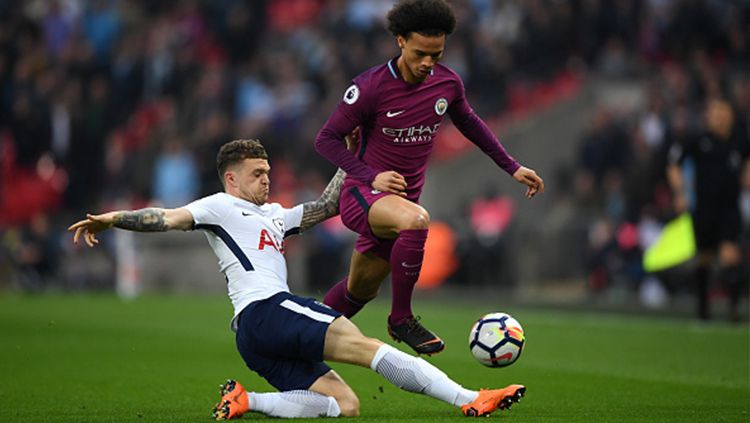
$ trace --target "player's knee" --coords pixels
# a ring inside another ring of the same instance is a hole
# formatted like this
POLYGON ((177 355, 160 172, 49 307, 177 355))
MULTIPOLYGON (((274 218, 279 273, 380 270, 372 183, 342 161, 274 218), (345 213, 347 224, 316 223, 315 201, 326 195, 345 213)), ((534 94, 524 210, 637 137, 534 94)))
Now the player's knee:
POLYGON ((338 404, 341 411, 341 416, 352 417, 359 416, 360 412, 360 403, 358 397, 352 391, 351 393, 343 394, 336 398, 338 404))
POLYGON ((408 218, 405 229, 428 229, 430 221, 430 217, 428 212, 424 209, 420 207, 417 211, 410 216, 408 218))

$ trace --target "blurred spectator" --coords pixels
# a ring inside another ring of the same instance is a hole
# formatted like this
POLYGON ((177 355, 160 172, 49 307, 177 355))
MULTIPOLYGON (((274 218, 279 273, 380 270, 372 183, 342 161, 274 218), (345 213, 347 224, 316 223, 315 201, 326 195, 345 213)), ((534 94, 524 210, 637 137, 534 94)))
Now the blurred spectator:
POLYGON ((612 280, 622 270, 622 261, 619 256, 612 222, 605 218, 602 218, 592 223, 589 229, 589 247, 587 253, 588 288, 593 292, 597 293, 610 286, 612 280))
POLYGON ((87 3, 89 3, 82 22, 86 37, 90 42, 96 56, 100 62, 107 62, 111 53, 112 46, 119 35, 120 29, 120 17, 118 9, 120 1, 102 0, 93 0, 87 3))
POLYGON ((11 256, 17 267, 16 281, 24 291, 37 292, 51 285, 55 278, 58 265, 57 261, 60 253, 59 243, 50 225, 48 216, 40 213, 34 216, 29 224, 18 231, 17 238, 10 243, 11 256))
POLYGON ((622 172, 630 156, 627 135, 613 114, 608 110, 598 110, 592 121, 592 127, 583 140, 580 151, 580 163, 583 169, 591 173, 598 187, 602 187, 607 173, 613 172, 622 172))
POLYGON ((181 138, 177 136, 169 136, 165 141, 161 151, 155 160, 152 193, 153 199, 166 208, 175 208, 189 203, 197 198, 200 188, 197 168, 193 157, 185 147, 181 138))
POLYGON ((508 250, 509 246, 508 236, 509 226, 514 217, 515 207, 513 202, 510 198, 500 195, 494 185, 490 185, 485 188, 483 195, 471 201, 468 207, 468 215, 464 217, 469 223, 469 234, 461 248, 462 253, 460 259, 465 269, 465 276, 470 282, 486 285, 512 285, 515 281, 514 270, 508 250))

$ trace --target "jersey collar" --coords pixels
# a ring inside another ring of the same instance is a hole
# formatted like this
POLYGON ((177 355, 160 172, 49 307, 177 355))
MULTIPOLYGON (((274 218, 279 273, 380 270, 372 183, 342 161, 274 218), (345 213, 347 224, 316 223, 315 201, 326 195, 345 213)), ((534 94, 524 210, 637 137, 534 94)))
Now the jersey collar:
MULTIPOLYGON (((394 79, 400 79, 405 82, 397 65, 397 60, 400 56, 400 55, 393 58, 387 62, 387 65, 389 70, 391 74, 394 79)), ((430 76, 434 76, 434 67, 430 72, 430 76)))

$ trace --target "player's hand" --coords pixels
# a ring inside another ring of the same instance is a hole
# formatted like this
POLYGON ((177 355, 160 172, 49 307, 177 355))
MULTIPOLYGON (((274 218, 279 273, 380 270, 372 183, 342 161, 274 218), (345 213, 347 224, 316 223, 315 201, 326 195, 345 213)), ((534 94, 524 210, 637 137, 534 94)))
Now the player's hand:
POLYGON ((361 138, 361 132, 360 127, 356 127, 352 132, 346 135, 345 140, 348 151, 354 152, 358 149, 361 138))
POLYGON ((525 196, 530 199, 538 193, 544 193, 544 182, 542 178, 538 176, 534 170, 522 166, 513 174, 513 178, 519 182, 527 186, 525 196))
POLYGON ((68 231, 74 232, 73 238, 73 242, 77 244, 82 235, 88 247, 93 247, 100 242, 96 238, 96 234, 97 234, 112 227, 114 223, 114 217, 117 212, 110 212, 105 214, 95 215, 87 214, 87 219, 76 222, 68 228, 68 231))
POLYGON ((406 182, 403 176, 394 171, 386 171, 378 174, 371 184, 373 189, 394 194, 402 197, 406 197, 406 182))

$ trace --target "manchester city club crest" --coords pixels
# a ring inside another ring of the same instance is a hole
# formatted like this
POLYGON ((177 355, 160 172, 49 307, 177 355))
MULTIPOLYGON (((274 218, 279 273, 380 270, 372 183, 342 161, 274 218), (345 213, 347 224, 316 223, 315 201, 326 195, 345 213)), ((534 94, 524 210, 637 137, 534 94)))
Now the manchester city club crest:
POLYGON ((435 106, 435 112, 440 116, 444 115, 447 110, 448 104, 447 100, 444 98, 440 98, 436 101, 435 106))

